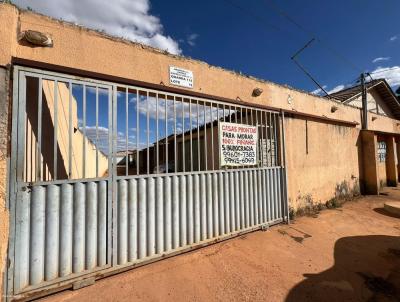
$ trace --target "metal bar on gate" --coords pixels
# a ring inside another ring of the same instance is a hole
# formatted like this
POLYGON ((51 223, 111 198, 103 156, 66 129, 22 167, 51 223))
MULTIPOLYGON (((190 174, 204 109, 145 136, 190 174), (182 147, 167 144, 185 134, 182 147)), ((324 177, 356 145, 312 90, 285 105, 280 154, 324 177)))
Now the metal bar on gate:
POLYGON ((98 96, 98 88, 96 85, 96 102, 95 107, 96 105, 95 111, 96 117, 96 177, 98 177, 98 115, 99 111, 98 96))
POLYGON ((183 157, 182 166, 182 171, 185 172, 185 142, 184 138, 185 132, 185 121, 184 112, 185 114, 184 105, 184 100, 182 97, 182 132, 181 136, 183 157))
POLYGON ((200 165, 200 138, 199 121, 200 117, 199 108, 199 101, 197 98, 197 142, 198 164, 198 171, 200 171, 201 170, 200 165))
POLYGON ((268 166, 268 118, 266 110, 265 112, 264 110, 265 127, 264 131, 263 129, 265 136, 265 166, 268 166))
POLYGON ((137 160, 136 165, 136 174, 139 175, 140 166, 140 162, 139 140, 140 134, 139 129, 140 125, 139 120, 139 109, 140 111, 139 104, 139 99, 140 95, 139 94, 139 90, 136 90, 136 125, 136 156, 137 160))
POLYGON ((284 173, 283 181, 284 179, 283 189, 284 193, 284 197, 286 205, 286 211, 287 221, 288 225, 290 223, 289 208, 288 189, 288 182, 287 167, 286 158, 285 139, 285 120, 284 113, 282 110, 282 140, 281 144, 282 148, 282 157, 284 169, 283 171, 284 173))
POLYGON ((260 111, 260 116, 261 122, 260 120, 261 134, 261 142, 260 146, 261 156, 261 166, 264 167, 264 140, 263 131, 265 124, 263 122, 263 111, 260 111))
MULTIPOLYGON (((218 133, 217 137, 219 137, 220 133, 219 132, 220 130, 219 123, 220 125, 219 114, 220 107, 219 109, 219 104, 215 104, 217 105, 217 129, 218 133)), ((221 167, 221 163, 219 154, 219 150, 218 152, 218 165, 217 169, 219 169, 221 167)), ((222 148, 219 145, 219 139, 218 142, 218 148, 222 148)))
POLYGON ((69 152, 68 157, 69 155, 69 161, 68 159, 69 166, 68 171, 69 171, 68 175, 70 179, 72 176, 72 127, 73 129, 72 120, 72 82, 69 82, 69 129, 68 127, 69 135, 69 152))
POLYGON ((177 170, 177 141, 176 136, 177 132, 177 128, 176 123, 177 125, 176 114, 176 98, 174 95, 173 99, 173 103, 174 119, 174 171, 176 174, 177 170))
POLYGON ((156 171, 158 175, 159 173, 159 96, 157 92, 156 97, 156 171))
POLYGON ((128 131, 129 127, 128 120, 128 87, 126 87, 125 96, 125 132, 126 148, 126 152, 125 157, 126 155, 125 164, 125 175, 128 176, 128 172, 129 166, 128 167, 129 161, 128 151, 129 145, 129 135, 128 131))
POLYGON ((269 121, 268 125, 269 129, 269 144, 270 152, 269 156, 270 160, 270 166, 273 166, 272 148, 272 114, 273 113, 269 112, 269 121))
POLYGON ((53 157, 54 155, 53 162, 53 168, 54 172, 53 179, 57 181, 57 165, 58 155, 57 151, 58 151, 57 145, 58 139, 58 135, 57 131, 58 125, 58 82, 57 79, 54 83, 54 120, 53 124, 54 128, 53 149, 53 157))
POLYGON ((147 174, 151 174, 148 172, 150 171, 149 162, 149 131, 150 133, 149 124, 149 93, 147 90, 146 94, 147 114, 147 174))
POLYGON ((168 98, 166 94, 165 97, 165 147, 166 161, 165 166, 166 164, 166 171, 164 172, 168 173, 168 116, 167 111, 168 113, 167 106, 167 100, 168 98))
MULTIPOLYGON (((118 184, 115 176, 118 174, 117 169, 116 152, 118 152, 117 140, 118 120, 118 102, 117 104, 118 96, 117 85, 113 85, 112 90, 112 96, 110 113, 109 124, 110 129, 112 134, 111 138, 112 164, 112 171, 110 179, 110 203, 110 212, 112 226, 117 226, 119 222, 118 219, 118 190, 117 192, 118 184)), ((117 242, 118 234, 118 227, 110 227, 111 239, 113 244, 110 247, 112 255, 111 259, 112 265, 116 265, 118 262, 117 254, 118 252, 118 246, 117 242)))
POLYGON ((276 166, 278 165, 277 160, 277 131, 276 127, 277 125, 276 118, 277 114, 275 113, 272 115, 274 116, 273 118, 274 124, 273 122, 274 127, 273 128, 274 138, 273 142, 274 160, 274 165, 276 166))
POLYGON ((210 112, 211 120, 210 118, 211 128, 211 147, 212 165, 212 169, 210 170, 214 170, 215 169, 214 162, 214 135, 213 126, 214 122, 213 113, 213 103, 210 103, 210 112))
POLYGON ((113 110, 114 98, 114 92, 115 90, 113 86, 107 88, 108 94, 108 98, 107 111, 108 117, 107 121, 108 125, 108 153, 107 157, 108 161, 108 180, 109 184, 107 187, 107 200, 111 202, 106 202, 107 206, 106 205, 107 212, 106 216, 107 224, 107 263, 111 264, 113 260, 114 253, 113 252, 112 244, 114 237, 113 233, 114 231, 112 227, 109 227, 112 225, 113 210, 114 206, 112 201, 114 200, 113 191, 114 193, 114 186, 115 178, 112 176, 115 175, 114 155, 113 132, 113 116, 114 108, 113 110))
MULTIPOLYGON (((258 144, 259 139, 258 136, 258 130, 259 126, 258 121, 258 110, 255 110, 256 120, 256 121, 257 137, 256 139, 258 144)), ((256 151, 256 166, 259 167, 260 167, 260 162, 258 157, 259 157, 258 151, 257 153, 256 151)), ((257 147, 256 150, 257 151, 257 147)))
POLYGON ((204 119, 203 127, 204 135, 204 155, 205 161, 204 170, 208 170, 207 153, 207 130, 206 111, 206 104, 204 101, 203 105, 204 119))
MULTIPOLYGON (((240 124, 243 124, 243 107, 240 107, 240 124)), ((242 165, 242 168, 245 168, 245 165, 242 165)))
POLYGON ((42 135, 42 83, 43 81, 41 77, 38 78, 39 83, 38 94, 38 119, 37 140, 36 161, 36 181, 38 181, 42 180, 41 177, 41 153, 42 141, 41 143, 42 135))
POLYGON ((190 118, 189 116, 190 128, 190 156, 191 170, 189 171, 193 172, 193 147, 192 140, 193 142, 192 119, 192 99, 189 99, 189 112, 190 118))
POLYGON ((82 177, 85 178, 86 176, 86 160, 85 162, 86 156, 86 113, 86 85, 84 85, 83 88, 83 134, 82 153, 82 177))

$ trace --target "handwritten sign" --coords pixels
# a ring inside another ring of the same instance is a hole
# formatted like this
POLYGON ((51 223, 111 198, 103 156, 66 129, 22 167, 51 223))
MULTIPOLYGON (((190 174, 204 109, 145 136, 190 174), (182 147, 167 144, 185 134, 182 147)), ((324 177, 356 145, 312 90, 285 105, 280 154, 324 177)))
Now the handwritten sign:
POLYGON ((220 157, 220 163, 221 167, 226 166, 249 166, 257 164, 257 141, 258 135, 256 126, 251 126, 247 125, 223 122, 219 122, 219 135, 220 157))

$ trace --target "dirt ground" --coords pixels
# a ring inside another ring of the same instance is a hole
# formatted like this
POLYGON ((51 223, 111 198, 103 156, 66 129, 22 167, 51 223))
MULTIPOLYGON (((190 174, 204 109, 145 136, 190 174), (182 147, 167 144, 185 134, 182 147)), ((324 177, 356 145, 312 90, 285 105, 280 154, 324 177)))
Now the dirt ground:
POLYGON ((322 211, 317 217, 303 217, 296 220, 293 224, 276 226, 267 231, 258 231, 192 252, 148 265, 117 275, 97 281, 94 285, 75 291, 67 291, 42 299, 42 301, 186 301, 377 301, 400 301, 400 219, 385 214, 381 208, 385 200, 400 200, 400 188, 385 189, 384 195, 366 197, 346 203, 342 208, 322 211))

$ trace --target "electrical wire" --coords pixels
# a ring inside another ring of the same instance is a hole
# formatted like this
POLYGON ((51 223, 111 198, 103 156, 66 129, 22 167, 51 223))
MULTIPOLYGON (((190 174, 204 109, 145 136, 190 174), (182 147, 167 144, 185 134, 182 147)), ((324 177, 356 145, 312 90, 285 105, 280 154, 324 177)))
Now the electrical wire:
POLYGON ((270 6, 275 12, 283 17, 293 24, 302 31, 307 34, 314 38, 323 46, 329 51, 348 65, 353 69, 360 73, 363 72, 363 71, 348 59, 344 56, 334 49, 328 44, 322 40, 313 32, 309 30, 308 30, 295 20, 289 15, 285 12, 272 0, 267 0, 267 1, 270 5, 270 6))
POLYGON ((253 21, 258 21, 260 24, 267 25, 267 27, 276 31, 281 32, 288 36, 293 40, 296 40, 296 43, 301 42, 305 42, 299 37, 294 35, 288 31, 282 28, 271 23, 264 17, 235 2, 236 1, 227 0, 223 0, 225 3, 235 8, 245 14, 246 14, 251 17, 253 21))
MULTIPOLYGON (((284 18, 294 25, 299 29, 313 38, 318 42, 326 49, 336 56, 337 58, 341 60, 354 70, 361 74, 365 72, 350 60, 333 48, 327 43, 320 38, 313 32, 307 29, 279 7, 273 0, 267 0, 269 5, 276 13, 284 18)), ((300 41, 299 37, 293 35, 289 32, 279 27, 272 24, 266 20, 263 16, 259 15, 244 7, 230 0, 222 0, 225 2, 246 14, 252 17, 259 22, 277 31, 284 33, 297 41, 300 41)), ((374 80, 371 75, 377 73, 398 69, 400 69, 400 67, 395 67, 389 68, 368 73, 365 74, 370 77, 371 80, 374 80)), ((351 81, 353 83, 359 81, 358 77, 357 80, 351 81)))

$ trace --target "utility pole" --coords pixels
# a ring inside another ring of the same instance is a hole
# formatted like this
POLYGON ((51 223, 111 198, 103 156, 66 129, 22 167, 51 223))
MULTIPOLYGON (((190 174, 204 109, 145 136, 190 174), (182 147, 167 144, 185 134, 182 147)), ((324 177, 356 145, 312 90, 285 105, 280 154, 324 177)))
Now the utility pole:
POLYGON ((368 128, 368 118, 367 101, 367 97, 365 83, 365 74, 363 73, 361 73, 360 78, 361 85, 362 103, 363 115, 362 113, 363 118, 362 123, 362 128, 363 130, 367 130, 368 128))

